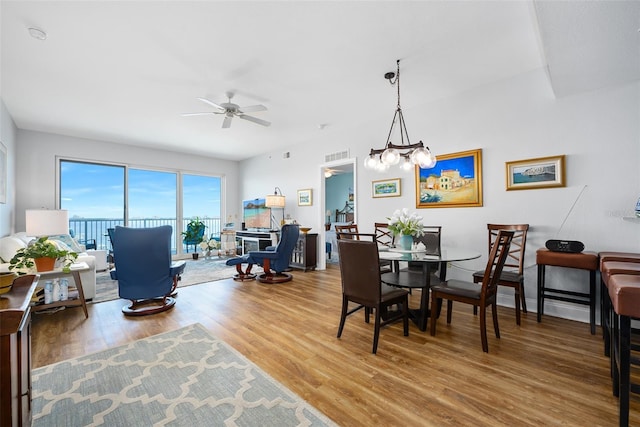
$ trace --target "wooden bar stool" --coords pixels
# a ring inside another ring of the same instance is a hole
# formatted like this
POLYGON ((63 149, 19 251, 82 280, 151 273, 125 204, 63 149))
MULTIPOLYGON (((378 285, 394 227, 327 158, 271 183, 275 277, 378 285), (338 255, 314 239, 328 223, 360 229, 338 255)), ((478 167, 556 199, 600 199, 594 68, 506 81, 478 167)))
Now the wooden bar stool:
POLYGON ((619 398, 619 425, 625 427, 629 425, 629 405, 630 393, 640 393, 640 384, 631 383, 631 366, 634 362, 631 353, 632 349, 637 351, 639 348, 633 348, 631 342, 631 320, 640 318, 640 275, 633 275, 615 274, 610 277, 608 291, 614 314, 612 340, 612 348, 613 394, 619 398))
POLYGON ((557 300, 584 305, 590 306, 590 324, 591 334, 595 334, 596 294, 596 272, 599 266, 597 253, 592 252, 572 253, 558 252, 554 252, 544 248, 537 250, 536 257, 536 262, 538 266, 537 295, 537 303, 538 307, 537 320, 540 323, 544 312, 544 302, 545 298, 557 300), (588 293, 551 288, 545 286, 545 266, 553 266, 585 270, 589 271, 590 282, 588 293))
MULTIPOLYGON (((636 253, 612 251, 604 251, 598 253, 600 260, 601 284, 601 326, 603 333, 603 338, 605 346, 605 355, 610 356, 610 345, 611 315, 610 300, 608 297, 607 286, 608 274, 610 274, 604 264, 610 262, 627 262, 640 263, 640 253, 636 253)), ((627 271, 618 271, 614 274, 634 274, 627 271)))
POLYGON ((601 325, 603 333, 604 345, 604 352, 605 356, 610 356, 612 318, 611 302, 608 293, 609 281, 611 276, 619 274, 632 275, 640 275, 640 258, 636 261, 629 262, 619 261, 600 261, 601 283, 601 325))

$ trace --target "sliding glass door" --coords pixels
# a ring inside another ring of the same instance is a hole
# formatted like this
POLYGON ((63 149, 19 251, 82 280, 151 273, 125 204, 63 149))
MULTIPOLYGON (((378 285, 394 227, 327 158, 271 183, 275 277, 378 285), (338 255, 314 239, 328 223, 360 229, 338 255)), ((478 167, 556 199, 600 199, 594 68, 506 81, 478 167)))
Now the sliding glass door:
POLYGON ((97 249, 107 250, 111 247, 106 229, 125 224, 125 166, 109 165, 61 160, 59 174, 60 192, 60 208, 69 210, 70 228, 70 233, 83 244, 95 240, 97 249))
POLYGON ((66 160, 60 160, 59 175, 60 208, 68 210, 70 219, 70 231, 80 240, 95 240, 97 249, 111 249, 107 229, 120 225, 132 227, 150 227, 167 224, 173 227, 172 249, 174 253, 186 253, 180 233, 185 230, 188 221, 197 217, 206 224, 206 236, 219 236, 221 228, 222 194, 222 177, 208 176, 169 171, 149 170, 118 165, 101 164, 66 160))

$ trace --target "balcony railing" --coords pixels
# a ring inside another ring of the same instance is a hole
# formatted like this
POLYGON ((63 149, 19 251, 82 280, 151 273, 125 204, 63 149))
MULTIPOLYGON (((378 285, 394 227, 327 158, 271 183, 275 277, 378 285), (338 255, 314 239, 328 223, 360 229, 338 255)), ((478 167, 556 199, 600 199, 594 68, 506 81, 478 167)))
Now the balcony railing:
MULTIPOLYGON (((96 249, 103 250, 111 250, 111 243, 106 229, 124 225, 124 220, 120 219, 94 218, 71 218, 69 221, 69 227, 73 232, 77 240, 81 243, 91 242, 96 241, 96 249)), ((173 227, 172 242, 172 252, 177 254, 177 244, 181 246, 181 252, 186 252, 186 248, 182 241, 182 235, 176 239, 176 230, 177 218, 142 218, 140 219, 129 219, 128 226, 134 228, 140 228, 155 227, 163 225, 169 225, 173 227)), ((205 233, 206 236, 220 236, 221 226, 221 222, 220 218, 199 218, 206 226, 205 233)), ((182 230, 186 230, 187 224, 192 218, 187 218, 182 220, 182 230)))

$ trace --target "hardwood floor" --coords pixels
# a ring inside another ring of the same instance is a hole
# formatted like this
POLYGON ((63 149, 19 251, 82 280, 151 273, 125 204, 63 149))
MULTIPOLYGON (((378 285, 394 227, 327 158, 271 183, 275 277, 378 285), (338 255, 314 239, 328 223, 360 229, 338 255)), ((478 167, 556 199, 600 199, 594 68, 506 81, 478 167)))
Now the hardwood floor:
MULTIPOLYGON (((499 307, 501 336, 499 340, 489 331, 489 355, 482 352, 479 334, 479 323, 469 306, 455 303, 452 324, 447 327, 444 307, 435 338, 411 325, 409 337, 402 337, 401 323, 382 329, 377 355, 371 355, 373 323, 366 325, 362 311, 348 319, 341 339, 336 338, 341 300, 339 269, 330 266, 328 270, 315 272, 294 272, 294 281, 278 285, 226 280, 180 288, 176 307, 169 312, 142 318, 125 318, 121 312, 122 300, 90 304, 89 319, 85 319, 81 309, 73 308, 54 314, 35 314, 33 321, 33 368, 98 351, 198 322, 239 351, 267 372, 342 426, 383 425, 440 426, 444 425, 507 426, 525 425, 612 426, 618 423, 617 399, 612 396, 608 357, 604 357, 602 335, 591 336, 587 324, 546 316, 538 325, 534 311, 523 316, 521 327, 516 326, 513 309, 499 307)), ((632 397, 631 425, 640 425, 640 402, 632 397)), ((412 307, 418 305, 420 292, 414 292, 410 299, 412 307)))

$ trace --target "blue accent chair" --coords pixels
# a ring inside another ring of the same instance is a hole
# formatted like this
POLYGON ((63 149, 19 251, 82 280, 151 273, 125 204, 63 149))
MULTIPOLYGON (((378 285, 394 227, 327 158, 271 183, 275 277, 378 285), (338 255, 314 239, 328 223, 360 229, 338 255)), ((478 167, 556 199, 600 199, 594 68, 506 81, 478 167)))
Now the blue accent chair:
POLYGON ((242 281, 257 278, 257 280, 263 283, 280 283, 292 280, 292 275, 285 272, 289 267, 291 256, 296 246, 299 235, 299 226, 296 224, 287 224, 282 227, 280 234, 280 240, 277 246, 268 248, 263 251, 251 251, 247 254, 241 257, 232 258, 227 261, 226 265, 235 265, 238 273, 234 276, 234 280, 242 281), (263 267, 264 272, 258 275, 251 273, 251 269, 255 263, 263 267), (243 272, 241 264, 248 264, 247 269, 243 272))
POLYGON ((185 261, 172 262, 171 255, 171 244, 172 226, 167 225, 153 228, 132 228, 117 226, 113 232, 112 241, 115 265, 115 269, 110 271, 111 278, 118 281, 119 297, 132 301, 129 305, 122 308, 124 315, 137 316, 153 314, 168 310, 174 306, 176 301, 173 295, 185 267, 185 261))

